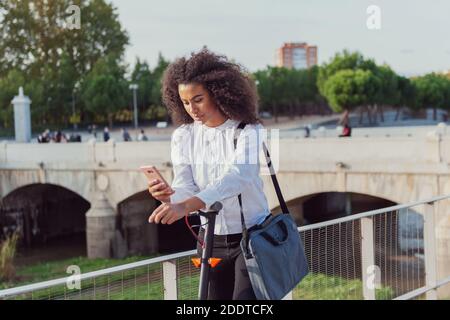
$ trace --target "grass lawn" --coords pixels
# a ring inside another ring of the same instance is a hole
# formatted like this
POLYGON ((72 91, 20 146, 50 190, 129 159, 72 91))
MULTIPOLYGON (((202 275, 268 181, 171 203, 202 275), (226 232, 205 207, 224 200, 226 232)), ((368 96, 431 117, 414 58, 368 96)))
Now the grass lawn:
MULTIPOLYGON (((341 277, 327 275, 318 273, 317 274, 309 273, 293 291, 293 299, 310 300, 363 300, 363 285, 361 280, 357 279, 345 279, 341 277)), ((394 296, 394 291, 388 287, 383 287, 375 291, 377 301, 380 300, 392 299, 394 296)))
MULTIPOLYGON (((164 299, 164 291, 162 277, 162 264, 155 264, 82 281, 80 289, 68 289, 66 285, 57 286, 27 294, 15 297, 17 299, 85 299, 89 300, 100 299, 123 300, 159 300, 164 299)), ((146 259, 151 257, 135 256, 122 259, 89 259, 82 257, 27 266, 18 268, 17 273, 17 282, 0 283, 0 289, 14 287, 69 276, 66 272, 68 266, 73 265, 79 266, 82 273, 84 273, 146 259)), ((340 277, 309 273, 302 281, 293 292, 293 299, 324 300, 335 300, 362 299, 362 281, 357 279, 345 279, 340 277)), ((189 268, 189 258, 183 258, 178 260, 178 299, 182 300, 197 299, 199 280, 199 274, 198 269, 189 268)), ((394 291, 387 286, 376 290, 376 299, 390 299, 394 297, 394 291)))
MULTIPOLYGON (((91 279, 81 281, 81 289, 70 289, 65 285, 56 286, 15 297, 15 299, 86 299, 90 300, 99 299, 127 300, 154 299, 164 299, 164 291, 162 279, 162 264, 158 263, 91 279)), ((4 289, 71 276, 72 274, 66 272, 68 266, 74 265, 79 266, 81 274, 151 258, 147 256, 133 256, 123 259, 89 259, 85 257, 81 257, 20 267, 16 271, 16 280, 9 282, 0 282, 0 289, 4 289)), ((178 289, 179 299, 196 299, 199 281, 198 270, 191 272, 187 271, 179 271, 178 289)), ((189 258, 178 259, 178 265, 184 270, 190 263, 189 258)))

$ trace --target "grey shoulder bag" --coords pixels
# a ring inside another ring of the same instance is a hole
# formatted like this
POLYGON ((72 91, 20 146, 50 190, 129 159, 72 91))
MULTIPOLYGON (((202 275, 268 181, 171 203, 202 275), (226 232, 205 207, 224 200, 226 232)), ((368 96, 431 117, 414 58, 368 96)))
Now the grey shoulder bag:
MULTIPOLYGON (((280 205, 282 212, 276 215, 270 214, 263 223, 254 226, 249 229, 246 228, 242 204, 242 198, 241 194, 238 196, 243 234, 243 236, 240 244, 242 249, 250 279, 256 296, 258 300, 280 300, 296 287, 299 283, 309 272, 308 263, 304 251, 302 241, 295 222, 290 214, 281 192, 267 147, 263 141, 263 149, 270 172, 272 180, 280 205)), ((236 150, 238 136, 240 132, 247 124, 241 122, 237 128, 236 134, 234 138, 234 146, 236 150)))

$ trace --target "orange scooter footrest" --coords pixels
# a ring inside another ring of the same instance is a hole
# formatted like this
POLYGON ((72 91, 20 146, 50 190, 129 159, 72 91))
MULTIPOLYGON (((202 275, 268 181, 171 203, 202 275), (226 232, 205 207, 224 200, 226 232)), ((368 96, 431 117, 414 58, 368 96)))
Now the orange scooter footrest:
POLYGON ((209 261, 209 263, 211 266, 213 268, 219 264, 222 259, 220 258, 210 258, 209 261))
POLYGON ((199 268, 201 264, 201 259, 199 258, 191 258, 191 260, 193 264, 196 268, 199 268))
MULTIPOLYGON (((219 258, 210 258, 208 262, 212 268, 216 267, 220 262, 223 259, 219 258)), ((199 268, 201 265, 201 258, 191 258, 191 260, 193 264, 196 268, 199 268)))

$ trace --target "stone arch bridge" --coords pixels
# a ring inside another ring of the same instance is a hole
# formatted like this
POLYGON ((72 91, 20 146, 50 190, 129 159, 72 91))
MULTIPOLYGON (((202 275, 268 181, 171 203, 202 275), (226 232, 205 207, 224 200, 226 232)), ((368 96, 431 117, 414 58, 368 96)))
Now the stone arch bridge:
MULTIPOLYGON (((450 193, 450 138, 437 135, 430 135, 422 138, 415 137, 397 138, 391 137, 369 138, 349 138, 280 139, 278 143, 272 143, 271 149, 278 171, 278 179, 286 200, 295 217, 302 220, 303 203, 313 195, 326 192, 337 192, 368 195, 396 203, 405 203, 450 193)), ((170 141, 128 142, 116 142, 112 141, 105 143, 32 144, 4 142, 0 144, 0 197, 4 200, 28 186, 45 184, 62 187, 84 199, 91 206, 86 215, 86 223, 88 255, 94 257, 111 255, 111 242, 114 241, 118 210, 129 199, 150 201, 150 196, 145 192, 147 185, 145 176, 138 170, 139 166, 150 164, 156 165, 168 181, 173 180, 170 162, 170 141)), ((436 217, 437 227, 450 235, 450 201, 443 201, 437 208, 436 217)), ((266 193, 271 208, 276 210, 278 205, 269 176, 263 175, 266 193)), ((441 251, 446 265, 450 265, 450 244, 446 243, 441 251)), ((148 243, 152 243, 152 235, 149 235, 148 243)))

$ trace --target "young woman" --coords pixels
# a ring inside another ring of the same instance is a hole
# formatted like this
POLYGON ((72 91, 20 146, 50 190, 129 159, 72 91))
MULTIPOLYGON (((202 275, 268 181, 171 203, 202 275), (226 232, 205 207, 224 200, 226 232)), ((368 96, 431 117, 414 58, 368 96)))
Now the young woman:
MULTIPOLYGON (((149 182, 149 191, 154 198, 163 203, 153 211, 149 219, 150 223, 170 224, 184 217, 188 213, 207 208, 217 201, 222 202, 223 208, 217 216, 214 235, 213 257, 223 258, 216 267, 211 269, 209 293, 208 299, 255 299, 240 245, 242 230, 238 194, 242 195, 242 206, 247 229, 260 223, 270 214, 266 197, 263 191, 263 183, 259 175, 258 151, 261 143, 258 133, 263 128, 256 116, 257 95, 255 85, 239 66, 223 57, 204 49, 187 59, 183 58, 177 60, 168 67, 164 74, 162 91, 164 103, 171 113, 175 121, 183 123, 173 133, 171 144, 171 155, 174 173, 173 183, 170 187, 159 181, 149 182), (240 122, 248 124, 240 133, 235 150, 234 143, 234 134, 240 122)), ((205 235, 202 228, 199 233, 200 240, 205 235)), ((197 248, 200 256, 202 248, 199 244, 197 248)))

